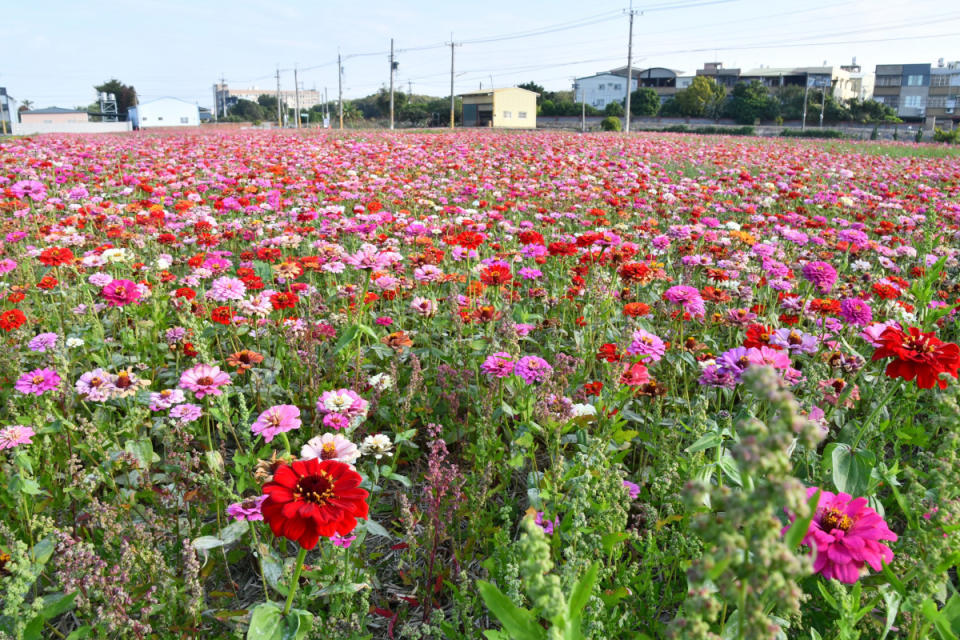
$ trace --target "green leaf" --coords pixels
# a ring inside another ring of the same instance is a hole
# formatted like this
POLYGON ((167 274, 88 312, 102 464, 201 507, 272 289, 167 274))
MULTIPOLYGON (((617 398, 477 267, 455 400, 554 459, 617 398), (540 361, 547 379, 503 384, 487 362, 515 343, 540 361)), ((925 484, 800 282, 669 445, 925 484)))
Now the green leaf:
POLYGON ((68 594, 59 593, 47 595, 42 598, 43 606, 40 613, 44 620, 51 620, 73 608, 79 590, 68 594))
POLYGON ((42 636, 44 621, 43 616, 35 616, 24 628, 21 637, 22 640, 42 640, 42 636))
POLYGON ((816 493, 808 500, 809 513, 806 517, 800 518, 796 518, 788 530, 785 540, 788 547, 793 549, 799 546, 806 535, 809 529, 810 524, 817 508, 821 494, 821 490, 819 488, 816 493))
POLYGON ((719 433, 715 432, 708 432, 702 436, 692 445, 686 449, 686 453, 694 453, 716 447, 722 444, 722 439, 719 433))
POLYGON ((493 584, 483 581, 477 581, 476 586, 487 607, 501 624, 506 632, 512 640, 543 640, 546 636, 545 631, 537 622, 533 614, 528 610, 517 606, 493 584))
POLYGON ((44 538, 35 544, 30 553, 32 562, 37 565, 45 565, 51 557, 55 549, 55 544, 51 538, 44 538))
POLYGON ((285 619, 285 625, 281 636, 281 640, 303 640, 309 632, 313 624, 313 614, 307 611, 298 609, 291 609, 285 619))
POLYGON ((372 519, 363 520, 366 529, 369 534, 384 537, 388 539, 392 539, 392 537, 384 527, 372 519))
POLYGON ((333 354, 337 354, 355 339, 359 332, 357 325, 352 325, 347 328, 338 340, 333 349, 333 354))
POLYGON ((72 632, 67 636, 66 640, 81 640, 90 636, 93 630, 90 625, 84 625, 79 627, 72 632))
MULTIPOLYGON (((875 465, 875 456, 870 452, 863 450, 852 451, 849 445, 841 443, 833 443, 828 447, 833 480, 834 484, 839 491, 847 493, 855 497, 860 497, 865 495, 869 486, 871 473, 875 465)), ((827 450, 823 459, 827 459, 827 450)))
POLYGON ((259 603, 252 611, 249 626, 246 636, 247 640, 282 640, 285 627, 281 605, 271 602, 259 603))
POLYGON ((574 586, 569 599, 568 606, 568 616, 572 618, 579 615, 583 610, 588 602, 595 584, 599 567, 599 563, 593 562, 590 567, 574 586))

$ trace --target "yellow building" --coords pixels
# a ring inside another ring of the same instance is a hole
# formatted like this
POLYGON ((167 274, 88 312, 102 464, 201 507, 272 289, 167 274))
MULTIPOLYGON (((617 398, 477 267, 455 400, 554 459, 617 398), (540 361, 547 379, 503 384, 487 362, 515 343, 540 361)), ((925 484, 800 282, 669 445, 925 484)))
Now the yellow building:
POLYGON ((467 127, 486 127, 536 129, 537 93, 517 87, 511 87, 461 94, 463 109, 462 126, 467 127))

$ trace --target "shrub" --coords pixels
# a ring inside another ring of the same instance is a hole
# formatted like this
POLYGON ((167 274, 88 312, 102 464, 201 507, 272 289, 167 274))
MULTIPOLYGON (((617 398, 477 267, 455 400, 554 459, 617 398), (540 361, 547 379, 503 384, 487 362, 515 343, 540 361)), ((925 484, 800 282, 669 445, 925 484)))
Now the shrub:
POLYGON ((939 128, 935 128, 933 138, 935 142, 949 143, 956 144, 960 144, 960 127, 952 129, 951 131, 947 131, 943 130, 939 128))
POLYGON ((601 121, 601 127, 603 131, 614 131, 618 132, 622 130, 621 120, 617 117, 612 116, 608 116, 601 121))
POLYGON ((846 137, 844 133, 840 131, 832 129, 808 129, 804 130, 794 129, 785 129, 779 134, 783 137, 825 138, 830 139, 840 139, 846 137))

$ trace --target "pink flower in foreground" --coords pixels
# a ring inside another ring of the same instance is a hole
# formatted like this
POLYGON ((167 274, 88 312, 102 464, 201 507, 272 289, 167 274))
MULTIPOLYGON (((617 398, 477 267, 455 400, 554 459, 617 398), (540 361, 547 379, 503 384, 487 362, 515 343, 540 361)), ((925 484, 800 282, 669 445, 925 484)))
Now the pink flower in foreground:
MULTIPOLYGON (((888 564, 893 561, 893 552, 880 540, 895 541, 899 538, 875 511, 867 506, 867 499, 862 497, 854 498, 848 494, 822 491, 815 513, 803 542, 815 551, 814 571, 829 579, 835 579, 850 584, 855 583, 868 564, 875 571, 882 571, 881 560, 888 564)), ((807 497, 812 497, 819 489, 812 487, 807 489, 807 497)), ((791 515, 789 519, 794 520, 795 516, 791 515)))
POLYGON ((48 368, 41 368, 22 374, 15 384, 15 389, 21 393, 26 394, 34 394, 39 396, 49 390, 57 388, 62 380, 59 375, 55 370, 48 368))
POLYGON ((228 514, 237 520, 258 521, 262 521, 263 517, 261 510, 262 503, 268 498, 265 494, 257 497, 248 498, 240 502, 229 505, 226 510, 228 514))
POLYGON ((316 458, 323 460, 336 460, 351 465, 359 458, 361 454, 357 446, 339 434, 326 433, 309 440, 301 449, 301 458, 305 459, 316 458))
POLYGON ((300 411, 295 405, 275 405, 262 412, 255 422, 250 426, 254 434, 263 435, 265 442, 271 442, 274 437, 281 433, 297 429, 301 426, 300 411))
POLYGON ((136 283, 125 279, 119 279, 111 282, 104 287, 101 293, 109 305, 114 306, 124 306, 137 301, 141 296, 140 291, 136 283))
POLYGON ((0 450, 10 449, 20 445, 33 443, 31 439, 35 434, 32 428, 20 425, 13 425, 0 429, 0 450))
POLYGON ((201 399, 207 395, 219 396, 223 393, 218 387, 230 384, 230 376, 225 372, 221 371, 218 367, 205 364, 198 364, 182 374, 178 385, 185 390, 194 392, 197 399, 201 399))

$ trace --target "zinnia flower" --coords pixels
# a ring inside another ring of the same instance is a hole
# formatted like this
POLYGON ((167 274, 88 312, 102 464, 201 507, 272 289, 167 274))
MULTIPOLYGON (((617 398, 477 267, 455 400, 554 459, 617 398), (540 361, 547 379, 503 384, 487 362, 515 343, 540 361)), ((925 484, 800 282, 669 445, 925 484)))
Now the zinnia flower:
POLYGON ((310 439, 301 449, 301 458, 306 459, 317 458, 321 460, 335 460, 352 465, 361 455, 357 446, 339 434, 326 433, 310 439))
POLYGON ((220 396, 222 392, 219 387, 230 383, 229 375, 221 371, 218 366, 213 366, 205 364, 198 364, 182 374, 178 385, 186 390, 194 392, 197 399, 201 399, 207 395, 220 396))
POLYGON ((672 303, 681 305, 685 311, 696 317, 702 317, 705 313, 705 307, 704 302, 698 290, 694 287, 682 285, 678 285, 669 288, 663 295, 664 300, 672 303))
MULTIPOLYGON (((876 571, 882 571, 881 560, 888 564, 893 561, 893 552, 880 540, 895 541, 899 538, 875 511, 867 506, 867 499, 862 497, 853 499, 851 495, 844 493, 835 494, 822 490, 811 524, 802 542, 815 551, 814 571, 829 579, 835 579, 850 584, 855 583, 867 564, 876 571)), ((807 489, 807 497, 812 497, 819 489, 812 487, 807 489)), ((789 519, 794 520, 795 516, 791 515, 789 519)))
POLYGON ((637 329, 632 336, 632 342, 625 352, 631 355, 643 355, 648 357, 644 361, 652 362, 656 362, 660 360, 665 352, 665 344, 662 339, 657 336, 642 329, 637 329))
POLYGON ((488 356, 480 366, 481 371, 487 375, 496 378, 506 378, 514 373, 515 364, 510 353, 504 352, 498 352, 488 356))
POLYGON ((125 279, 114 280, 105 286, 101 292, 103 296, 110 306, 124 306, 137 301, 142 296, 136 283, 125 279))
POLYGON ((31 444, 31 439, 35 434, 32 428, 20 425, 13 425, 0 429, 0 450, 10 449, 25 444, 31 444))
POLYGON ((262 412, 257 419, 251 426, 252 432, 263 436, 266 442, 271 442, 274 437, 281 433, 297 429, 301 426, 300 411, 295 405, 276 405, 262 412))
POLYGON ((837 272, 833 266, 825 262, 819 261, 807 263, 802 269, 802 273, 803 277, 813 284, 821 293, 828 293, 832 288, 837 278, 837 272))
POLYGON ((902 378, 908 381, 916 379, 917 386, 922 389, 929 389, 936 385, 941 389, 946 388, 948 382, 938 377, 942 373, 946 373, 957 379, 960 366, 960 347, 952 343, 945 343, 935 337, 933 332, 923 333, 917 328, 911 327, 905 332, 894 327, 888 327, 880 336, 878 340, 880 345, 871 357, 873 361, 891 357, 895 359, 886 366, 885 374, 891 378, 902 378))
POLYGON ((237 520, 260 521, 264 520, 261 510, 263 502, 267 499, 267 495, 262 495, 243 500, 242 502, 234 503, 228 506, 226 510, 228 514, 237 520))
POLYGON ((388 435, 381 434, 367 436, 364 440, 361 446, 361 452, 365 455, 373 455, 378 460, 384 456, 392 456, 391 450, 393 446, 388 435))
POLYGON ((633 387, 640 386, 651 380, 647 369, 642 363, 635 363, 631 365, 628 365, 622 373, 619 380, 620 384, 633 387))
POLYGON ((524 356, 518 360, 514 368, 514 373, 522 379, 527 384, 539 383, 546 379, 552 373, 553 369, 547 361, 537 356, 524 356))
POLYGON ((345 463, 332 460, 321 461, 315 458, 279 466, 274 473, 272 481, 263 486, 263 491, 268 497, 261 507, 262 515, 276 536, 286 538, 296 542, 304 549, 313 549, 317 544, 320 536, 328 537, 349 535, 357 525, 356 518, 366 518, 368 514, 367 491, 358 487, 363 479, 345 463))
POLYGON ((49 390, 54 389, 59 386, 61 379, 59 375, 55 370, 48 368, 40 368, 27 373, 22 374, 15 384, 15 389, 21 393, 26 394, 34 394, 39 396, 49 390))

